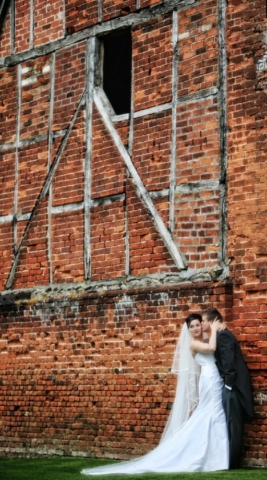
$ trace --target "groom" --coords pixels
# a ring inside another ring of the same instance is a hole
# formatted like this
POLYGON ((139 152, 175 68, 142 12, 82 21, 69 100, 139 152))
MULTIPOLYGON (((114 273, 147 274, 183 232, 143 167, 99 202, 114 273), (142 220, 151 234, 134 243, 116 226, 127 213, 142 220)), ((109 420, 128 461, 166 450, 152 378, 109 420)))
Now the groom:
MULTIPOLYGON (((254 416, 253 403, 249 373, 246 365, 239 345, 234 335, 228 329, 224 329, 217 333, 217 346, 215 355, 217 366, 224 383, 222 398, 223 407, 225 412, 229 439, 229 469, 240 468, 240 463, 242 447, 243 427, 244 422, 254 416)), ((202 314, 202 331, 208 333, 211 331, 211 324, 216 318, 222 322, 222 316, 218 310, 214 308, 208 308, 202 314)))

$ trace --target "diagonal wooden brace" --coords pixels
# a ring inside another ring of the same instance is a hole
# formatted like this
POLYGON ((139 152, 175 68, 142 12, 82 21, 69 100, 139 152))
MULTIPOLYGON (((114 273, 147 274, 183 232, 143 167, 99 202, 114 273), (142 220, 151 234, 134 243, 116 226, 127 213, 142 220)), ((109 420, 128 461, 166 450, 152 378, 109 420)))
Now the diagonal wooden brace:
POLYGON ((96 87, 94 93, 94 101, 106 127, 110 134, 118 150, 126 165, 136 187, 139 196, 143 202, 156 226, 166 247, 174 261, 176 265, 179 269, 186 269, 187 267, 184 259, 178 249, 169 231, 166 227, 154 204, 139 175, 113 124, 109 111, 109 101, 104 92, 101 88, 96 87))

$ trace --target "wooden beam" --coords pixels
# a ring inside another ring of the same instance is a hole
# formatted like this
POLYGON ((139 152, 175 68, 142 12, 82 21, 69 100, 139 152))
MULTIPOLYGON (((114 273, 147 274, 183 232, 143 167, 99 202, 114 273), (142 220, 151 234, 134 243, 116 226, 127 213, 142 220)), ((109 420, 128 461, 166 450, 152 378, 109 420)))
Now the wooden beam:
POLYGON ((98 21, 99 23, 102 22, 102 18, 103 4, 103 0, 98 0, 98 21))
POLYGON ((0 59, 0 68, 7 66, 12 66, 26 61, 32 59, 40 57, 62 49, 86 39, 90 37, 102 35, 119 29, 128 28, 136 24, 141 24, 157 17, 171 12, 176 8, 179 10, 191 5, 197 3, 197 0, 167 0, 162 4, 140 9, 140 11, 132 13, 123 17, 119 17, 84 29, 74 33, 62 39, 56 40, 47 44, 33 48, 33 49, 6 57, 0 59))
POLYGON ((14 215, 13 222, 13 248, 15 253, 17 246, 18 239, 17 236, 17 220, 18 198, 18 186, 19 164, 19 155, 20 137, 20 133, 21 99, 22 94, 21 75, 21 65, 18 65, 17 72, 17 107, 16 130, 15 154, 15 160, 14 183, 14 198, 13 211, 14 215))
POLYGON ((30 49, 33 49, 34 47, 34 0, 30 0, 30 49))
POLYGON ((84 164, 84 263, 85 279, 89 279, 91 275, 91 252, 90 217, 91 195, 91 186, 92 168, 91 164, 92 154, 92 121, 93 107, 94 91, 95 67, 96 39, 93 37, 87 41, 87 49, 86 80, 86 129, 85 133, 86 143, 86 150, 84 164))
MULTIPOLYGON (((49 171, 52 162, 53 140, 53 125, 54 103, 55 75, 55 53, 52 53, 50 61, 50 104, 49 108, 48 131, 48 155, 47 170, 49 171)), ((48 245, 48 252, 49 274, 50 284, 54 283, 53 282, 53 272, 52 249, 52 227, 51 220, 52 198, 52 186, 51 184, 49 189, 48 206, 48 213, 47 211, 48 219, 48 229, 47 233, 48 245)))
POLYGON ((108 101, 104 91, 98 87, 95 88, 94 101, 106 127, 110 134, 120 154, 124 161, 136 187, 138 194, 149 213, 166 247, 173 259, 179 269, 185 269, 187 268, 185 260, 182 256, 177 247, 169 231, 166 227, 142 181, 132 161, 119 136, 112 122, 111 118, 105 105, 108 101))
POLYGON ((176 157, 177 153, 176 151, 177 111, 177 106, 178 84, 178 15, 177 10, 173 10, 172 37, 172 47, 173 51, 172 68, 172 121, 171 138, 170 173, 170 185, 169 208, 169 228, 171 233, 173 234, 175 226, 175 197, 176 175, 176 157))
POLYGON ((219 33, 218 37, 219 49, 219 95, 218 93, 219 101, 219 114, 220 136, 220 182, 223 187, 221 192, 220 203, 221 222, 220 229, 220 240, 221 260, 224 265, 229 265, 230 261, 227 254, 228 227, 227 220, 227 203, 226 199, 227 177, 228 149, 228 135, 227 112, 227 62, 226 39, 226 4, 225 0, 219 0, 218 5, 219 33))

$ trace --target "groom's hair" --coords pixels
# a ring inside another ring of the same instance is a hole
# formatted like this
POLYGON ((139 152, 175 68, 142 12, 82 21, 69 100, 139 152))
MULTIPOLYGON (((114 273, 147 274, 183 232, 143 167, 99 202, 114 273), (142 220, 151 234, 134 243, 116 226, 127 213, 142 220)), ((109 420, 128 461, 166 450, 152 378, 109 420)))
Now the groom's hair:
POLYGON ((207 317, 208 321, 212 322, 216 319, 222 322, 223 319, 221 313, 215 308, 208 308, 202 312, 202 315, 205 315, 207 317))

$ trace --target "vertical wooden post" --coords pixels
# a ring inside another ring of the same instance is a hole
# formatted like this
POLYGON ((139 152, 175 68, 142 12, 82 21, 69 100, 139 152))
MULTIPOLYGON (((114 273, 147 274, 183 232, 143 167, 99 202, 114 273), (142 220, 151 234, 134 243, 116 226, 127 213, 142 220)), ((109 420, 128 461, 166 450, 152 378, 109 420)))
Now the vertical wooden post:
POLYGON ((14 214, 13 221, 14 227, 13 232, 14 252, 16 253, 18 246, 17 222, 18 198, 18 182, 19 160, 19 154, 20 132, 20 124, 21 102, 21 87, 22 89, 21 80, 21 64, 19 64, 17 68, 17 85, 18 93, 17 100, 18 98, 17 107, 17 113, 16 136, 15 162, 14 186, 14 214))
POLYGON ((91 168, 92 146, 92 120, 93 108, 94 90, 95 68, 95 61, 96 41, 95 37, 90 37, 87 43, 86 70, 86 146, 86 150, 84 166, 84 259, 85 279, 89 279, 91 275, 91 256, 90 233, 90 211, 91 197, 90 199, 91 191, 91 168))
MULTIPOLYGON (((53 122, 54 100, 54 94, 55 72, 55 53, 52 53, 50 64, 50 102, 48 130, 48 154, 47 171, 49 171, 52 161, 53 134, 53 122)), ((49 188, 48 203, 48 230, 47 234, 48 240, 48 252, 49 274, 50 284, 54 283, 53 282, 53 274, 52 251, 52 235, 51 222, 52 200, 52 182, 49 188)))
POLYGON ((34 0, 30 0, 30 49, 34 48, 34 0))
POLYGON ((102 22, 102 18, 103 4, 103 0, 98 0, 98 21, 99 23, 102 22))
MULTIPOLYGON (((128 152, 130 157, 132 158, 133 145, 134 129, 134 63, 132 57, 131 78, 131 102, 129 118, 129 125, 128 148, 128 152)), ((125 193, 125 250, 126 248, 125 255, 125 274, 130 276, 130 252, 129 235, 128 222, 127 199, 127 186, 126 184, 125 193)), ((126 166, 126 183, 129 176, 129 172, 126 166)))
POLYGON ((178 80, 178 14, 176 10, 173 11, 172 45, 173 49, 172 77, 172 120, 171 143, 171 149, 170 172, 169 209, 169 228, 171 233, 175 232, 174 231, 175 223, 175 198, 176 176, 176 133, 177 111, 178 80))
POLYGON ((221 261, 228 266, 229 262, 227 255, 227 223, 226 200, 226 191, 228 151, 228 138, 227 131, 228 133, 227 118, 227 68, 226 45, 226 0, 219 0, 218 5, 218 23, 219 33, 218 37, 219 45, 219 89, 218 98, 220 107, 219 112, 220 136, 220 150, 221 154, 220 163, 220 177, 221 191, 220 204, 221 218, 220 233, 221 261))

